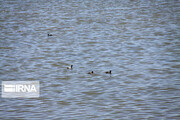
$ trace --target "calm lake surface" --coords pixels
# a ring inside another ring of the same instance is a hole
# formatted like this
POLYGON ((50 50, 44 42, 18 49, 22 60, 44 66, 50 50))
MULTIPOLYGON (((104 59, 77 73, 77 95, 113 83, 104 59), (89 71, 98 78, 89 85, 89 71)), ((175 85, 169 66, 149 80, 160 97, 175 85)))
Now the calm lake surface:
POLYGON ((180 120, 180 1, 176 0, 146 0, 142 1, 136 0, 75 0, 4 0, 0 0, 0 81, 40 81, 40 98, 4 98, 0 97, 0 119, 4 120, 21 119, 37 119, 78 120, 145 120, 180 120), (112 75, 104 73, 112 69, 112 75), (72 64, 73 70, 65 69, 72 64), (93 70, 95 74, 92 75, 86 74, 93 70), (47 34, 54 35, 48 37, 47 34))

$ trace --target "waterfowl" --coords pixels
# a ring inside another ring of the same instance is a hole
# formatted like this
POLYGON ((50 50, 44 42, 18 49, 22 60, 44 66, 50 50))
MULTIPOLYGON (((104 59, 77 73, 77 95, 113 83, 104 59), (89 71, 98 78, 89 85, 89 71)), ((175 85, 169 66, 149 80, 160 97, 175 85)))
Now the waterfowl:
POLYGON ((104 73, 108 74, 111 74, 111 70, 104 73))
POLYGON ((93 74, 93 71, 89 72, 87 73, 89 74, 93 74))
POLYGON ((52 34, 48 34, 48 36, 54 36, 52 34))
POLYGON ((72 69, 73 67, 73 65, 69 66, 71 67, 67 67, 67 69, 72 69))

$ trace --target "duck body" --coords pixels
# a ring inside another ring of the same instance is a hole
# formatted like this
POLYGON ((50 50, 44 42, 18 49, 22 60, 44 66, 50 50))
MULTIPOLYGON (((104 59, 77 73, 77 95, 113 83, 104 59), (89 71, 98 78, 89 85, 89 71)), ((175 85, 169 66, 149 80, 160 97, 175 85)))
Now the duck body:
POLYGON ((48 38, 50 36, 54 36, 52 34, 48 34, 48 38))
POLYGON ((108 74, 111 74, 111 70, 104 73, 108 74))
POLYGON ((92 71, 90 72, 87 73, 89 74, 93 74, 95 72, 92 71))
POLYGON ((73 65, 69 66, 71 67, 67 67, 67 69, 72 69, 73 67, 73 65))

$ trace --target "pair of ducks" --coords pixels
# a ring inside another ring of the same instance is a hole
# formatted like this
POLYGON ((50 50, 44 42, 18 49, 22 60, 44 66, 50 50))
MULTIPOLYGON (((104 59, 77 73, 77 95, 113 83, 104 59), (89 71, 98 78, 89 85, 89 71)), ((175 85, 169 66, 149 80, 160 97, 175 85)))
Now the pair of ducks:
MULTIPOLYGON (((67 69, 73 69, 73 65, 69 66, 71 67, 67 67, 67 69)), ((111 74, 111 70, 104 73, 108 74, 111 74)), ((93 74, 95 72, 92 71, 90 72, 87 73, 89 74, 93 74)))
MULTIPOLYGON (((104 73, 108 74, 111 74, 111 70, 104 73)), ((92 71, 90 72, 87 73, 89 74, 93 74, 95 72, 92 71)))

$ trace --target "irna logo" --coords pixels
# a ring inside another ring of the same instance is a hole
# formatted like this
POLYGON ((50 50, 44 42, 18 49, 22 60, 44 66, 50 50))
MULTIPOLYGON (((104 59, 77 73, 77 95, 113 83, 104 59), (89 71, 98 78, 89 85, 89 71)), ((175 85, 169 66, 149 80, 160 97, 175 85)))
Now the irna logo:
POLYGON ((35 97, 39 97, 39 81, 2 81, 2 97, 9 98, 24 97, 30 98, 35 97))
POLYGON ((37 90, 35 86, 36 85, 23 85, 19 84, 15 85, 6 85, 8 84, 4 85, 4 92, 37 92, 37 90))

